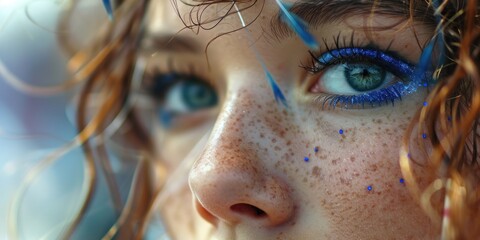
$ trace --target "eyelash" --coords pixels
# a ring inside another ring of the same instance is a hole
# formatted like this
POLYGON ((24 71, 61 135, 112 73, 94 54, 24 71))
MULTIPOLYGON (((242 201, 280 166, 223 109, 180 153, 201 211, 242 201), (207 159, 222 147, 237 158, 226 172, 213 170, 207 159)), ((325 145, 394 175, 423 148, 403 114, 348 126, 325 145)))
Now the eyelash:
MULTIPOLYGON (((311 63, 307 66, 300 66, 313 75, 326 71, 331 67, 339 64, 350 63, 365 63, 375 65, 385 69, 390 72, 401 80, 387 87, 370 91, 355 95, 324 94, 315 98, 314 102, 322 105, 322 109, 329 108, 334 109, 338 107, 346 109, 366 108, 367 103, 371 108, 391 103, 393 105, 396 100, 402 100, 403 96, 410 94, 416 91, 419 86, 428 86, 425 76, 419 79, 414 78, 415 74, 415 66, 402 59, 401 57, 397 57, 395 53, 391 53, 388 49, 383 51, 371 46, 363 47, 355 47, 353 41, 353 34, 350 46, 346 47, 339 46, 339 37, 334 39, 336 49, 331 50, 328 47, 326 52, 318 56, 311 52, 311 63)), ((316 78, 318 82, 321 79, 316 78)))

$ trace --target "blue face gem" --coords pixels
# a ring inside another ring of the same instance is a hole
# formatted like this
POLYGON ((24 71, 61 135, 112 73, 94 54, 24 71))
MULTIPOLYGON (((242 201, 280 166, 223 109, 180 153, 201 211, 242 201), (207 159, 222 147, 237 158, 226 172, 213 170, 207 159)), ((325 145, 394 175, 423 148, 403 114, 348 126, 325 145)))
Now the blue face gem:
POLYGON ((425 101, 423 104, 423 106, 426 106, 424 107, 428 106, 428 102, 425 101))
POLYGON ((344 130, 342 129, 340 129, 339 131, 339 135, 340 133, 341 135, 344 134, 344 130))
POLYGON ((426 139, 427 138, 427 134, 425 133, 423 133, 422 136, 423 139, 426 139))
POLYGON ((368 192, 369 191, 372 191, 373 189, 373 187, 371 185, 367 187, 368 192))
POLYGON ((406 183, 404 182, 406 181, 402 178, 400 178, 399 182, 402 184, 406 183))
POLYGON ((318 153, 319 151, 319 147, 315 147, 314 150, 315 153, 318 153))
POLYGON ((307 162, 309 162, 310 159, 308 157, 304 157, 304 161, 307 162))

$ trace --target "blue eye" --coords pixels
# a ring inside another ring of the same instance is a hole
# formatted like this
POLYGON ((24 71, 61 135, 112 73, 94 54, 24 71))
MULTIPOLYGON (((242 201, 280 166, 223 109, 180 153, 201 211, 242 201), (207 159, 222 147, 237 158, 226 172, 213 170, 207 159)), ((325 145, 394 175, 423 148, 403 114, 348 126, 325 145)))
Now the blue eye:
POLYGON ((159 108, 160 120, 163 125, 167 127, 171 125, 171 121, 176 117, 178 117, 216 106, 218 102, 218 97, 215 89, 203 80, 195 76, 175 73, 170 73, 168 74, 159 74, 154 78, 155 83, 152 88, 152 94, 159 100, 160 104, 159 108))
POLYGON ((324 93, 328 95, 317 98, 323 102, 323 107, 336 108, 336 107, 347 108, 354 108, 377 107, 386 104, 393 103, 397 100, 401 100, 403 96, 413 93, 425 80, 425 78, 418 78, 417 82, 413 81, 415 72, 415 67, 405 61, 379 50, 367 48, 342 48, 340 49, 332 50, 318 57, 314 57, 314 66, 306 69, 316 75, 320 73, 320 76, 315 84, 310 90, 314 93, 324 93))

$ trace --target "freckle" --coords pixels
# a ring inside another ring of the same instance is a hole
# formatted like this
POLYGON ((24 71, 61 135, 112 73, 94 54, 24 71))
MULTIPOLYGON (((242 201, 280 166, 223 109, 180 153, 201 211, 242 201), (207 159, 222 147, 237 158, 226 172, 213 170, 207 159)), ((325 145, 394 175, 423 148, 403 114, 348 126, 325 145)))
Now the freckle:
POLYGON ((280 151, 282 149, 278 146, 275 146, 274 149, 276 151, 280 151))
POLYGON ((276 138, 272 138, 271 142, 274 143, 278 142, 277 141, 276 138))
POLYGON ((353 156, 350 157, 351 162, 355 162, 355 157, 353 156))
POLYGON ((321 170, 318 166, 315 166, 312 171, 312 174, 313 176, 318 178, 319 176, 320 178, 321 170))
POLYGON ((291 145, 291 141, 289 141, 291 140, 287 141, 286 145, 289 146, 291 145))

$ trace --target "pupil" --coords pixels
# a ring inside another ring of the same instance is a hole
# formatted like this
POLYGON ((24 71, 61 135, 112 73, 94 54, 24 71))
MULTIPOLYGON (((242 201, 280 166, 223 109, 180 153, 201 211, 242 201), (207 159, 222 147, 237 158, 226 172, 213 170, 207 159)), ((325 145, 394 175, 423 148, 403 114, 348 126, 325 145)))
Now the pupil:
POLYGON ((345 68, 344 74, 347 81, 352 88, 358 91, 369 91, 377 88, 382 85, 385 80, 386 75, 386 71, 380 67, 374 65, 366 64, 348 64, 345 68))

